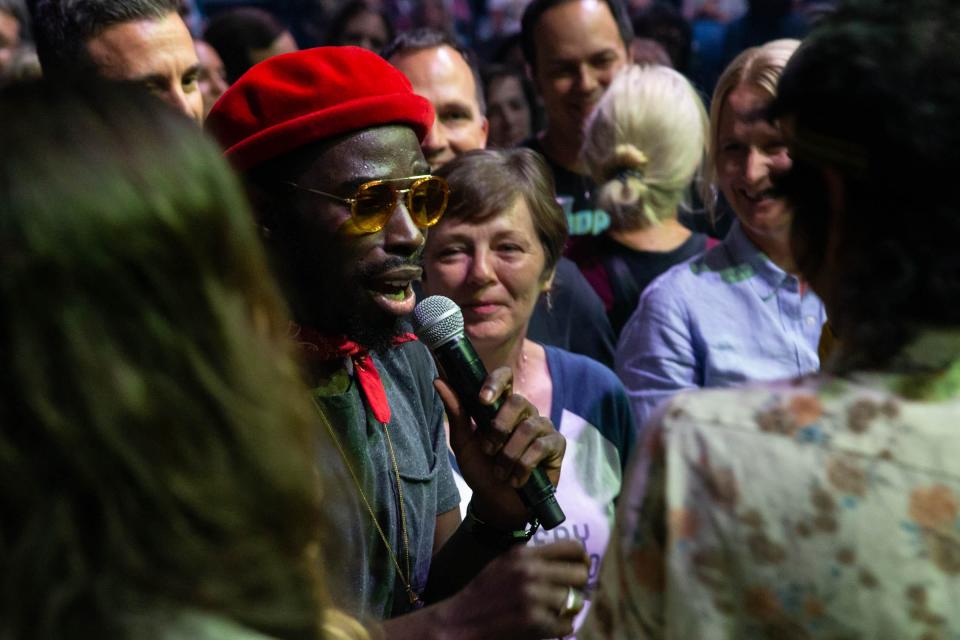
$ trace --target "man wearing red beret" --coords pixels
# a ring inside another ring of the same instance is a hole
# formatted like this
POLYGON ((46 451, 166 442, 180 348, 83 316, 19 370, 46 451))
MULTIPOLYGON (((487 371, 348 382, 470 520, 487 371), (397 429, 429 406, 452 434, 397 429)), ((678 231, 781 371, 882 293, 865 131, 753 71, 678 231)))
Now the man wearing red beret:
POLYGON ((403 319, 416 304, 411 284, 420 277, 419 259, 427 227, 439 220, 446 203, 446 183, 432 176, 419 146, 435 118, 430 102, 414 94, 406 77, 377 56, 357 47, 314 49, 275 57, 254 67, 227 91, 211 112, 206 125, 226 149, 226 155, 247 180, 263 234, 295 320, 296 339, 303 345, 318 409, 326 419, 321 438, 343 460, 344 494, 355 495, 358 514, 337 549, 343 588, 361 617, 381 619, 390 638, 544 638, 568 634, 582 602, 578 590, 588 579, 584 552, 576 542, 531 548, 522 545, 533 533, 515 491, 539 465, 556 485, 565 441, 528 401, 510 393, 510 369, 492 371, 485 384, 482 400, 505 399, 491 429, 474 432, 455 395, 441 382, 434 385, 435 369, 428 350, 403 331, 403 319), (444 434, 444 404, 459 468, 474 491, 471 513, 462 525, 444 434))

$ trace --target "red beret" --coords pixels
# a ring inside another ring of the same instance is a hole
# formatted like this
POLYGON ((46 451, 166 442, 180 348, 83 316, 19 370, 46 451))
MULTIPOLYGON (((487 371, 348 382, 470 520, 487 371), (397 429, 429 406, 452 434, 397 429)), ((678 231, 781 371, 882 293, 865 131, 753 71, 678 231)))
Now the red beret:
POLYGON ((396 123, 412 126, 421 142, 433 124, 434 111, 429 100, 415 94, 406 76, 377 55, 359 47, 320 47, 272 57, 254 66, 234 83, 212 108, 205 125, 225 150, 225 157, 241 172, 310 143, 374 126, 396 123))

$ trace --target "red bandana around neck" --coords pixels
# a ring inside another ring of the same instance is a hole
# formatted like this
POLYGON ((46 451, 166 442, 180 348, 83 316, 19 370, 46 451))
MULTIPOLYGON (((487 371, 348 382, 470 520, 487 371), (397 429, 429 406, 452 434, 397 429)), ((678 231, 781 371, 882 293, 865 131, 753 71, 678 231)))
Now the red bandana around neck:
MULTIPOLYGON (((367 348, 354 341, 350 340, 345 336, 328 336, 308 327, 300 326, 291 323, 292 338, 300 347, 308 359, 327 361, 345 358, 351 358, 362 393, 376 420, 386 426, 391 419, 391 412, 382 381, 371 354, 367 348)), ((408 342, 418 340, 413 333, 405 333, 392 338, 392 344, 396 346, 408 342)))

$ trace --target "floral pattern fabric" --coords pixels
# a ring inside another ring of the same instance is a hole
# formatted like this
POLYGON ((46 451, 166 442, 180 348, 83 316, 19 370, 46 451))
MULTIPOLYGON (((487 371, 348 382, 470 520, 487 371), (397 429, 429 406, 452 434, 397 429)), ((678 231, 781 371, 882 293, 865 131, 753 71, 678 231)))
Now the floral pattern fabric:
POLYGON ((616 527, 602 567, 599 590, 579 638, 624 638, 719 639, 724 638, 934 640, 960 637, 960 367, 953 364, 913 373, 862 374, 845 378, 817 377, 734 390, 715 390, 680 394, 655 414, 643 449, 635 455, 620 501, 616 527))

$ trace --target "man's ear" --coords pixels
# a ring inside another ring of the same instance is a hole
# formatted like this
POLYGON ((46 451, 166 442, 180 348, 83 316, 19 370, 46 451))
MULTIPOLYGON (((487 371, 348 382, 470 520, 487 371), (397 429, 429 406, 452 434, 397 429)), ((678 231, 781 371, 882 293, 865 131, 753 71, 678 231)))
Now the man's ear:
POLYGON ((488 120, 486 116, 482 116, 482 130, 483 134, 482 139, 482 144, 481 148, 486 148, 487 144, 489 129, 489 124, 488 120))

